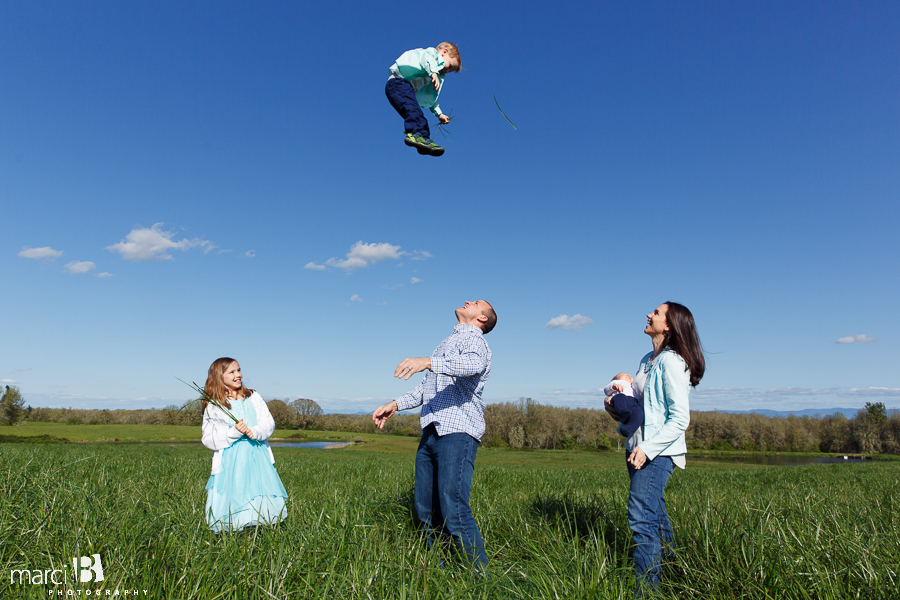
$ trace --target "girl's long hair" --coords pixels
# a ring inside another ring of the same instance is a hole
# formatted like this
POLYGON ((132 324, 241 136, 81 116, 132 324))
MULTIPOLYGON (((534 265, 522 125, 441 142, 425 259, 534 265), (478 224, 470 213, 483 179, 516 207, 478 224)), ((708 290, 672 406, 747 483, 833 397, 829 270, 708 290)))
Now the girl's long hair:
POLYGON ((705 360, 703 350, 697 333, 693 316, 690 310, 681 304, 673 302, 666 302, 667 307, 666 320, 669 329, 662 344, 654 357, 667 348, 676 352, 686 362, 686 369, 690 371, 690 386, 697 387, 705 372, 705 360))
MULTIPOLYGON (((215 360, 209 368, 207 381, 204 387, 206 394, 230 410, 232 407, 226 394, 226 389, 223 382, 223 375, 230 365, 238 361, 229 357, 222 357, 215 360)), ((242 385, 241 389, 238 392, 238 397, 242 399, 251 395, 254 391, 242 385)), ((205 413, 208 403, 205 401, 201 401, 201 414, 205 413)))

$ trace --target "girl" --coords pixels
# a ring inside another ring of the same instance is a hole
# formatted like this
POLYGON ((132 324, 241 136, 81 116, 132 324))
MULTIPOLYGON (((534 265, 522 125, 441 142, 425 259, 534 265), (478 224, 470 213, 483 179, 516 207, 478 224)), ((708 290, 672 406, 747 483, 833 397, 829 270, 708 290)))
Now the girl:
POLYGON ((274 431, 274 421, 262 397, 256 392, 243 386, 241 370, 237 361, 227 356, 212 362, 204 390, 208 396, 230 411, 238 421, 236 425, 223 409, 202 400, 202 443, 214 452, 211 475, 206 486, 208 494, 205 511, 208 525, 215 532, 239 530, 244 527, 276 524, 286 517, 286 491, 274 467, 274 458, 267 441, 274 431))

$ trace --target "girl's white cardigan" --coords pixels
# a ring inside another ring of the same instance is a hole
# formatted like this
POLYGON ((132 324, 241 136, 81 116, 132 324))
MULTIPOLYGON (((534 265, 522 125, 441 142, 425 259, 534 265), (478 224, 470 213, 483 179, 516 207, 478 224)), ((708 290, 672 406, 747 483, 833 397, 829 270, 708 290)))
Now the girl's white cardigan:
MULTIPOLYGON (((221 461, 222 451, 244 435, 234 428, 234 422, 221 410, 210 403, 204 412, 202 424, 202 441, 203 445, 214 451, 211 474, 215 475, 221 471, 221 461)), ((256 440, 262 441, 266 446, 269 453, 270 461, 274 464, 274 457, 267 440, 274 433, 275 423, 262 397, 255 390, 249 398, 255 409, 257 417, 257 425, 251 428, 256 440)))

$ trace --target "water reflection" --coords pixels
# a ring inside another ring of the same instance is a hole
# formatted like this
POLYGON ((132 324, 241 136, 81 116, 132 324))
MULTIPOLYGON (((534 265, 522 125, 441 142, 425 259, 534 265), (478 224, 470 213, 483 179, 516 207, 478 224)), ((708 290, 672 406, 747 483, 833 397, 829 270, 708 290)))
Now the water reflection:
POLYGON ((772 466, 784 466, 818 464, 857 463, 872 461, 870 457, 852 456, 836 456, 832 457, 810 456, 770 455, 761 455, 755 454, 724 456, 720 455, 702 455, 687 453, 688 460, 694 460, 706 462, 750 464, 772 466))
POLYGON ((270 442, 270 447, 297 448, 333 449, 342 448, 353 444, 351 442, 318 441, 314 442, 270 442))

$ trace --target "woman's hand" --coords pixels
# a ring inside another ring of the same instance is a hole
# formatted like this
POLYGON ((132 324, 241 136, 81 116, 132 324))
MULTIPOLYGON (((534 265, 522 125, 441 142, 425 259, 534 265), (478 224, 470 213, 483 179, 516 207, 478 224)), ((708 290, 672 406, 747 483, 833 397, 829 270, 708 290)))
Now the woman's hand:
POLYGON ((604 406, 606 412, 616 421, 621 423, 620 419, 611 402, 612 396, 605 397, 604 406))
POLYGON ((636 447, 629 457, 628 462, 633 465, 636 470, 639 470, 647 461, 647 457, 643 450, 639 447, 636 447))
POLYGON ((245 435, 251 439, 255 439, 255 436, 250 427, 246 425, 242 419, 234 426, 237 430, 245 435))

